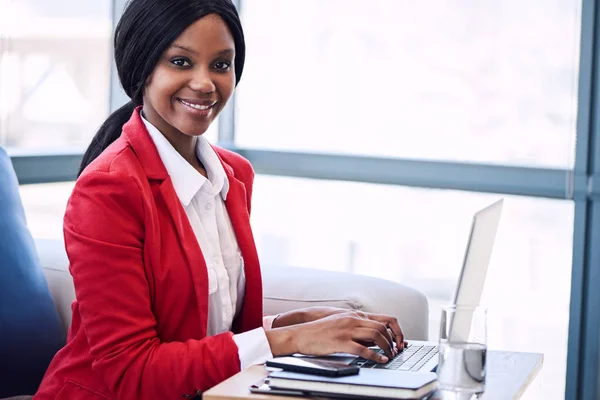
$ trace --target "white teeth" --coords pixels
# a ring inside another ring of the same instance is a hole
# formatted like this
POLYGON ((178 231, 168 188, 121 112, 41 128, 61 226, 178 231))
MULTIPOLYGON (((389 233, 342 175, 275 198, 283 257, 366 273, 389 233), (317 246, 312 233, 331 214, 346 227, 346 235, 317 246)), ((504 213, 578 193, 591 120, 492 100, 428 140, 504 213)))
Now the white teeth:
POLYGON ((210 105, 201 105, 193 104, 180 100, 184 105, 191 107, 195 109, 202 110, 207 110, 214 106, 214 103, 210 105))

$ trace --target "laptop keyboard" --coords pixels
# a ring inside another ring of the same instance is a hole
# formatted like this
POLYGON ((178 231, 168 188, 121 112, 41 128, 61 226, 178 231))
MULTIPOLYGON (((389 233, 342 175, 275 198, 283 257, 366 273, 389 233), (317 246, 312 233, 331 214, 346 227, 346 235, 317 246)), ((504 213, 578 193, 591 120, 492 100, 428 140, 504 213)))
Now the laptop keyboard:
MULTIPOLYGON (((438 354, 438 346, 408 345, 403 351, 387 363, 383 364, 378 363, 359 357, 355 359, 351 362, 351 365, 356 365, 362 368, 384 369, 410 371, 418 371, 431 359, 438 354)), ((377 353, 384 355, 384 351, 380 349, 377 353)))

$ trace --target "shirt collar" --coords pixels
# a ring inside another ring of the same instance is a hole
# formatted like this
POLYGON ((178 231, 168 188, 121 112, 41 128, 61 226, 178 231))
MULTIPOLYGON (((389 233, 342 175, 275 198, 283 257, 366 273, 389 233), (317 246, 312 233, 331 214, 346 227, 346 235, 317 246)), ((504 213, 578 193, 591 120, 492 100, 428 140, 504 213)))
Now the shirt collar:
POLYGON ((192 199, 207 181, 210 181, 213 189, 213 195, 220 194, 225 201, 229 188, 229 183, 224 168, 219 159, 216 153, 205 137, 201 136, 197 137, 196 142, 196 155, 207 171, 208 180, 201 174, 182 157, 158 129, 143 117, 140 112, 141 118, 149 133, 156 147, 160 157, 170 177, 179 200, 185 205, 189 205, 192 199))

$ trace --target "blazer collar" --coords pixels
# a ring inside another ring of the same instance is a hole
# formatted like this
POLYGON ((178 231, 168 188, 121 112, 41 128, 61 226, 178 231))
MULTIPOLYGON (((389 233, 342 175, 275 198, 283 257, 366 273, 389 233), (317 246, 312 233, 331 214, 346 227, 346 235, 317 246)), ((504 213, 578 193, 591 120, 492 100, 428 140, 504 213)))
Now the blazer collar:
MULTIPOLYGON (((140 115, 141 107, 138 107, 123 128, 122 138, 131 146, 149 180, 154 180, 160 194, 174 223, 176 231, 189 264, 196 297, 197 306, 200 311, 200 326, 201 332, 206 332, 208 309, 208 274, 204 256, 187 217, 156 147, 140 115)), ((260 271, 254 242, 250 228, 245 185, 234 176, 233 168, 225 162, 217 150, 213 148, 223 167, 229 183, 229 191, 225 202, 244 261, 246 278, 245 299, 244 305, 234 325, 237 333, 261 326, 262 308, 256 304, 262 304, 262 291, 260 271)))

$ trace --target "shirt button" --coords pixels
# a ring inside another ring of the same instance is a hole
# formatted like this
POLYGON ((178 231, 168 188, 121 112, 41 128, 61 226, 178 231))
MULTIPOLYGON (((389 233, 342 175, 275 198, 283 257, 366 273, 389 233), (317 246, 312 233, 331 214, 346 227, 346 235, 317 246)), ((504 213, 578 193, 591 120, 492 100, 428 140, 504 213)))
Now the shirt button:
POLYGON ((209 209, 210 211, 212 207, 212 203, 208 202, 205 205, 205 210, 209 211, 209 209))

